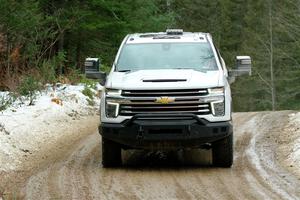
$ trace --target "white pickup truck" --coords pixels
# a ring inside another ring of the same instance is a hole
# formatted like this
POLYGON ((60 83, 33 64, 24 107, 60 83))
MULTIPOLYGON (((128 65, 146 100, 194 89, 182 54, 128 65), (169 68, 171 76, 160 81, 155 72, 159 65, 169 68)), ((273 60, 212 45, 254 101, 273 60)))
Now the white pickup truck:
POLYGON ((224 62, 209 33, 198 33, 184 32, 179 29, 172 29, 165 32, 132 34, 126 36, 120 47, 111 70, 105 81, 105 91, 102 95, 101 104, 101 124, 98 129, 102 137, 102 163, 104 167, 111 167, 121 165, 121 149, 175 150, 190 148, 212 148, 212 165, 220 167, 231 167, 233 160, 233 149, 232 108, 230 84, 236 77, 245 74, 251 75, 251 58, 247 56, 237 56, 237 65, 233 70, 228 71, 224 62))

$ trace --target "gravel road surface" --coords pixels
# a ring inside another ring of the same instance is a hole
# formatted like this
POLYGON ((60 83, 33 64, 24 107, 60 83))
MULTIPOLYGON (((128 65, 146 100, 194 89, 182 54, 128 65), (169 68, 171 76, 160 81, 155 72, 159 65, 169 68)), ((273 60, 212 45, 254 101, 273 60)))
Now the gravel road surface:
POLYGON ((238 113, 234 114, 234 130, 235 150, 234 165, 229 169, 211 167, 211 152, 207 150, 200 150, 169 152, 159 152, 129 151, 123 152, 123 158, 124 166, 116 169, 104 169, 101 165, 101 139, 96 130, 81 135, 77 141, 73 139, 65 148, 58 148, 52 152, 44 152, 52 155, 53 159, 45 160, 41 167, 32 172, 17 191, 17 197, 24 199, 128 199, 132 200, 137 199, 300 199, 300 179, 289 167, 284 157, 288 143, 280 143, 281 139, 288 135, 285 131, 287 127, 289 111, 282 112, 238 113))

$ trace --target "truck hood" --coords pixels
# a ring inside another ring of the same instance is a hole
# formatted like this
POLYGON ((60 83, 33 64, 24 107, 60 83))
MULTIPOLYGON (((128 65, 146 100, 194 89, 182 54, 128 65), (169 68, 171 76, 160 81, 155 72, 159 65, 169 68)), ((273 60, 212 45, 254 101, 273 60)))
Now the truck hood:
POLYGON ((202 88, 217 87, 224 86, 224 75, 219 71, 214 71, 202 72, 190 69, 185 70, 183 69, 170 69, 166 70, 142 70, 131 72, 111 72, 107 78, 106 87, 108 88, 133 90, 136 89, 179 89, 202 88))

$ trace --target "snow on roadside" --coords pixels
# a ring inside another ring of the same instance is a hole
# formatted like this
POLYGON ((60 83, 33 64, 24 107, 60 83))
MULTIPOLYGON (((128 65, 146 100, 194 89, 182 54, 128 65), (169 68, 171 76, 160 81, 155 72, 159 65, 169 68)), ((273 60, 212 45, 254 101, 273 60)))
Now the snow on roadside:
MULTIPOLYGON (((79 85, 75 86, 69 85, 60 85, 54 88, 48 84, 47 88, 39 94, 33 106, 28 106, 27 102, 21 104, 19 100, 15 102, 10 107, 0 113, 0 171, 18 170, 22 163, 22 158, 26 157, 26 155, 38 151, 42 148, 45 142, 52 138, 58 137, 59 132, 52 130, 56 128, 64 128, 72 123, 72 121, 77 120, 85 116, 94 115, 98 112, 99 108, 100 98, 96 96, 94 100, 95 104, 91 105, 87 97, 82 92, 84 85, 79 85)), ((92 90, 96 95, 103 87, 98 84, 96 90, 92 90)), ((7 95, 7 93, 1 92, 1 96, 7 95)))
POLYGON ((297 171, 298 171, 300 175, 300 112, 296 113, 294 113, 289 115, 290 125, 290 127, 293 127, 293 132, 292 134, 296 136, 296 138, 293 142, 292 150, 291 153, 288 158, 291 163, 291 165, 297 167, 297 171))

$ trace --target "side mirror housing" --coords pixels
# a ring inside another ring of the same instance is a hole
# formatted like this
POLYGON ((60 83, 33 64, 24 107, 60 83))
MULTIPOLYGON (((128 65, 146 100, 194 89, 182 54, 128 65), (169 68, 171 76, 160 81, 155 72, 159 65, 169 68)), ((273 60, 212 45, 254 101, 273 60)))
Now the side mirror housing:
POLYGON ((234 69, 230 70, 229 71, 229 82, 232 83, 234 82, 236 77, 240 76, 245 75, 251 76, 252 74, 252 61, 250 56, 237 56, 236 59, 236 65, 234 69))
POLYGON ((86 58, 84 65, 85 65, 85 74, 87 78, 92 79, 98 79, 101 85, 104 85, 106 80, 106 73, 101 71, 100 70, 100 59, 98 58, 86 58))

